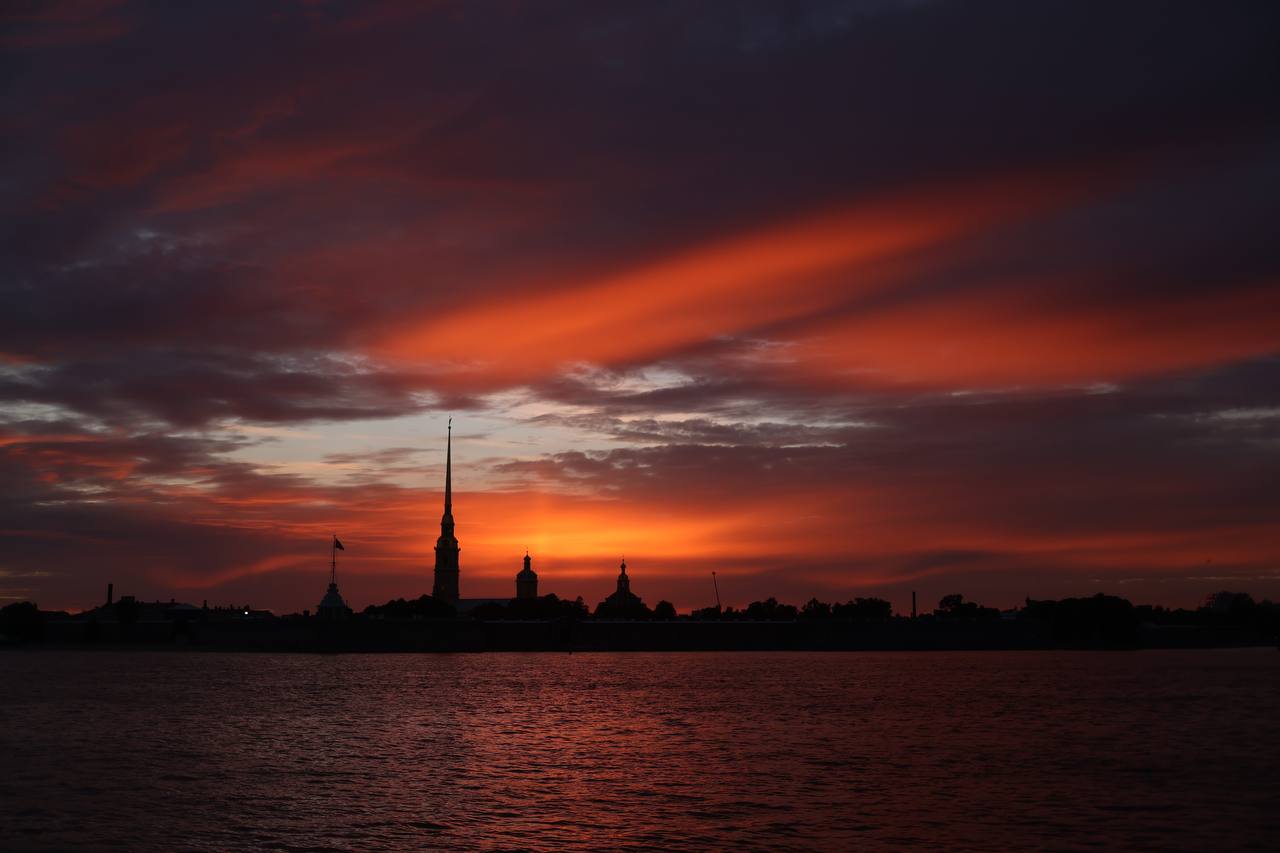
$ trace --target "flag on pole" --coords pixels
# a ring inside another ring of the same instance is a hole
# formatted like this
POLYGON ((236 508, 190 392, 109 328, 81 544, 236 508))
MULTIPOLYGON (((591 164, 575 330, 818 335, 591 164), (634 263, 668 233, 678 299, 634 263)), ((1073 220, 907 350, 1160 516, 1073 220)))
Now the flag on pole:
POLYGON ((334 547, 338 550, 345 550, 344 546, 336 536, 333 537, 333 541, 334 547))

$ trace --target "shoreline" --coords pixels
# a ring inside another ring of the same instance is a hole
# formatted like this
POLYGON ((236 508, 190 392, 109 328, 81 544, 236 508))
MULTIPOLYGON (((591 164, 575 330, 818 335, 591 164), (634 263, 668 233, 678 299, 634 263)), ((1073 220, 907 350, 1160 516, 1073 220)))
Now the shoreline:
POLYGON ((1033 619, 988 621, 902 619, 876 624, 837 621, 638 621, 612 620, 484 621, 464 619, 362 619, 334 622, 313 618, 297 618, 120 623, 71 620, 49 622, 27 638, 0 640, 0 649, 147 650, 324 653, 631 652, 800 651, 1060 651, 1083 650, 1122 651, 1173 649, 1275 648, 1278 639, 1266 633, 1233 625, 1201 626, 1142 625, 1123 630, 1101 624, 1064 636, 1048 623, 1033 619))

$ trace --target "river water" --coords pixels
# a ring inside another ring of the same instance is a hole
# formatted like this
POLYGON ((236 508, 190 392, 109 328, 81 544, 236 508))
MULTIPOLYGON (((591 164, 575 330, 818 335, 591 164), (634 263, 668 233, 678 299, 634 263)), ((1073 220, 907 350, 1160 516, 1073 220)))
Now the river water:
POLYGON ((1092 652, 337 655, 20 651, 0 653, 0 846, 7 849, 256 850, 480 849, 1081 849, 1262 849, 1280 844, 1280 652, 1255 650, 1092 652))

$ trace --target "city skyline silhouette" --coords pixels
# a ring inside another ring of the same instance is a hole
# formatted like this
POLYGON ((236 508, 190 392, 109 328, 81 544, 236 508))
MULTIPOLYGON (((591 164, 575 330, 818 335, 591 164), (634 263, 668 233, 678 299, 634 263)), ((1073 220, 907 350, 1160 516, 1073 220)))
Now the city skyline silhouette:
MULTIPOLYGON (((337 554, 348 550, 335 531, 329 535, 328 586, 315 608, 298 607, 282 615, 255 606, 204 602, 199 608, 171 597, 167 603, 123 593, 116 601, 114 581, 107 581, 105 605, 61 611, 41 610, 36 602, 22 601, 0 609, 0 641, 19 642, 46 640, 96 644, 104 639, 102 619, 115 628, 107 640, 140 640, 138 622, 151 622, 147 642, 209 642, 203 624, 245 620, 293 638, 284 642, 295 650, 310 650, 317 638, 331 650, 369 648, 359 625, 368 620, 472 620, 490 624, 510 620, 561 624, 552 639, 540 629, 502 641, 522 650, 581 646, 584 640, 565 628, 584 620, 655 623, 642 640, 625 634, 595 639, 596 648, 1043 648, 1062 646, 1073 648, 1205 647, 1280 643, 1280 606, 1268 599, 1257 601, 1248 593, 1221 589, 1206 595, 1196 608, 1166 608, 1102 593, 1056 601, 1027 595, 1022 603, 1003 611, 949 592, 917 623, 918 590, 911 590, 909 615, 891 601, 871 595, 827 603, 812 595, 801 605, 780 602, 773 595, 738 606, 722 606, 717 573, 710 573, 715 604, 681 610, 665 598, 650 606, 632 588, 626 558, 621 559, 614 589, 592 608, 581 595, 550 592, 534 570, 528 547, 506 595, 462 596, 463 574, 454 513, 452 463, 452 416, 447 421, 442 506, 430 594, 418 594, 415 587, 383 604, 353 608, 338 589, 337 554), (695 639, 670 625, 678 619, 720 624, 734 633, 695 639), (827 622, 838 627, 821 638, 805 631, 780 636, 774 628, 760 634, 759 623, 797 623, 810 629, 827 622), (310 620, 314 611, 315 624, 299 633, 296 619, 310 620), (744 622, 757 624, 756 634, 743 633, 744 622)), ((455 650, 464 650, 451 630, 442 641, 438 626, 415 626, 455 650)))

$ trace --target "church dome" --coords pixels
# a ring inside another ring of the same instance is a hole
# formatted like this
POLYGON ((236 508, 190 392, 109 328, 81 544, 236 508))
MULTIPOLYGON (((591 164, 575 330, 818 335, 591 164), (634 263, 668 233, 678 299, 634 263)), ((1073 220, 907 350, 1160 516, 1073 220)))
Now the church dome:
POLYGON ((319 611, 336 610, 346 610, 347 606, 339 593, 336 583, 330 583, 328 589, 318 607, 319 611))
POLYGON ((537 578, 536 572, 533 571, 531 567, 531 557, 526 553, 523 562, 523 568, 517 575, 517 580, 521 579, 528 580, 537 578))

